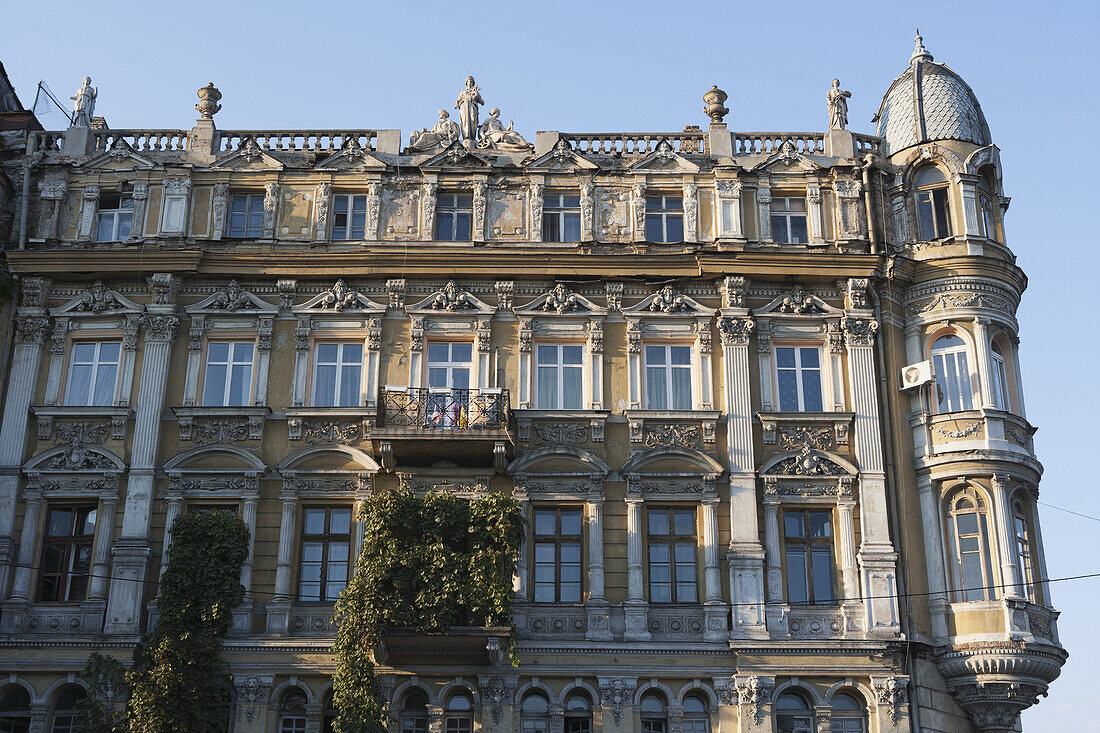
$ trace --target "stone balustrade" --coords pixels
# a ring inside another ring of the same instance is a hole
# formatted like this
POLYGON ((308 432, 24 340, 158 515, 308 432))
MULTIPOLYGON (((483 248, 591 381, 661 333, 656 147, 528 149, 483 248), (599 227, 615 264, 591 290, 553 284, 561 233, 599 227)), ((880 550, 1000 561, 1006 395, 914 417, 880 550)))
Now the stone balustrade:
POLYGON ((378 135, 377 130, 222 130, 217 133, 219 141, 217 149, 223 153, 236 151, 243 145, 245 140, 251 138, 260 149, 268 151, 301 152, 337 152, 354 139, 363 150, 376 150, 378 135))
POLYGON ((560 133, 560 139, 566 140, 575 152, 581 153, 598 154, 647 155, 656 151, 659 144, 666 140, 676 153, 706 153, 706 133, 700 130, 687 130, 682 132, 604 133, 560 133))
POLYGON ((825 134, 809 132, 733 132, 733 155, 747 155, 760 154, 769 155, 778 151, 785 142, 789 141, 798 153, 824 155, 825 134))
POLYGON ((190 130, 122 129, 93 130, 92 135, 92 155, 112 150, 119 141, 125 141, 135 152, 148 151, 164 152, 169 151, 183 151, 189 149, 190 130))

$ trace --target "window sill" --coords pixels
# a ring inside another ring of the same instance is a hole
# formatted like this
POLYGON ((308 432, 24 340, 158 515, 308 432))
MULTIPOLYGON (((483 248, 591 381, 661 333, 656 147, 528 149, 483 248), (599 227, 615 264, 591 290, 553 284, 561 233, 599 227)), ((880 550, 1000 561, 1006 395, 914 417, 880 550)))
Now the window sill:
MULTIPOLYGON (((54 434, 56 421, 81 422, 85 424, 85 430, 98 428, 90 422, 97 419, 110 420, 110 440, 121 440, 125 438, 126 424, 134 415, 132 408, 125 406, 38 406, 30 408, 37 419, 37 440, 49 440, 54 434)), ((83 442, 89 442, 86 436, 83 442)))
POLYGON ((628 421, 631 443, 643 443, 647 448, 666 447, 677 447, 698 449, 700 441, 705 444, 716 442, 715 432, 717 421, 721 413, 716 410, 627 410, 624 414, 628 421))
POLYGON ((179 439, 200 444, 221 443, 233 443, 248 440, 256 441, 262 439, 264 423, 271 410, 267 407, 245 406, 191 406, 171 408, 179 423, 179 439))
POLYGON ((372 406, 361 405, 346 407, 306 407, 290 408, 285 411, 288 428, 288 439, 293 440, 305 440, 311 443, 350 443, 368 439, 371 433, 371 426, 377 416, 377 409, 372 406))

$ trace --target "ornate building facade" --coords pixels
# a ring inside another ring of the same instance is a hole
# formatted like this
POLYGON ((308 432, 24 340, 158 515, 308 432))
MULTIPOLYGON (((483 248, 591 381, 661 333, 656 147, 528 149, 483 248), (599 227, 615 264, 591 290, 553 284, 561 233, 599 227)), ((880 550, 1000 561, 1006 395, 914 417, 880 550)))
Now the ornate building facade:
POLYGON ((875 136, 847 131, 847 93, 832 84, 827 133, 739 133, 727 129, 721 89, 704 94, 710 125, 671 133, 539 133, 531 144, 493 111, 480 123, 481 89, 468 78, 455 115, 405 138, 396 130, 217 130, 220 93, 211 84, 198 91, 200 118, 190 130, 94 129, 94 88, 82 86, 74 128, 28 134, 23 220, 14 227, 7 263, 20 279, 15 340, 0 429, 0 597, 0 718, 19 730, 65 730, 80 671, 92 650, 128 661, 156 614, 157 581, 171 541, 165 530, 182 511, 235 511, 252 532, 241 581, 247 591, 224 649, 233 673, 233 731, 321 731, 330 719, 332 604, 351 575, 362 536, 355 509, 372 491, 514 492, 530 521, 515 580, 516 667, 502 653, 509 629, 462 629, 447 637, 395 637, 375 654, 395 731, 722 731, 1010 731, 1063 665, 1035 508, 1041 471, 1024 408, 1015 311, 1027 282, 1006 242, 999 155, 973 91, 919 44, 882 101, 875 136))

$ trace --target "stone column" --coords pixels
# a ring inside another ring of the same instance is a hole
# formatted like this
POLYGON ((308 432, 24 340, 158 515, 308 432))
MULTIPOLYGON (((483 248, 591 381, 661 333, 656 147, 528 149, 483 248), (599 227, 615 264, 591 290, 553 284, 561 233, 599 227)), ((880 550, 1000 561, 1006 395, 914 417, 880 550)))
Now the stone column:
POLYGON ((83 188, 82 197, 83 206, 78 223, 77 236, 78 241, 90 241, 94 235, 100 189, 98 185, 90 185, 83 188))
POLYGON ((276 231, 280 184, 275 182, 269 182, 265 184, 265 194, 263 202, 263 212, 262 235, 264 239, 274 239, 276 231))
POLYGON ((213 187, 212 206, 211 240, 220 240, 225 236, 226 232, 229 202, 228 201, 229 183, 216 183, 213 187))
POLYGON ((768 603, 782 603, 785 599, 780 548, 778 513, 779 505, 776 500, 766 500, 764 505, 765 539, 765 546, 767 570, 767 597, 768 603))
POLYGON ((16 319, 15 345, 11 362, 6 398, 4 402, 3 421, 0 425, 0 597, 7 591, 15 552, 14 531, 21 468, 26 450, 26 444, 29 410, 35 391, 43 347, 49 328, 49 319, 43 315, 22 315, 16 319))
POLYGON ((995 474, 991 477, 993 513, 993 520, 996 526, 997 553, 1000 561, 1001 575, 1000 582, 1005 586, 1002 590, 1005 597, 1023 597, 1020 586, 1022 582, 1018 566, 1015 559, 1015 549, 1016 541, 1013 515, 1008 498, 1009 476, 1002 474, 995 474))
POLYGON ((889 533, 880 413, 877 401, 877 381, 874 360, 874 338, 879 326, 867 310, 851 310, 841 321, 847 351, 850 386, 850 405, 855 415, 853 440, 857 464, 860 468, 859 493, 862 539, 858 558, 862 571, 862 590, 871 599, 866 605, 867 633, 892 639, 900 633, 897 594, 896 566, 897 558, 889 533))
POLYGON ((727 607, 722 598, 719 572, 718 533, 718 497, 709 497, 701 500, 703 550, 704 560, 704 604, 705 622, 704 641, 720 641, 728 638, 727 617, 727 607))
POLYGON ((764 613, 764 552, 761 545, 757 515, 757 494, 752 429, 753 414, 748 342, 755 325, 744 306, 744 292, 748 286, 744 278, 730 277, 721 283, 725 303, 719 325, 723 349, 723 370, 730 493, 730 544, 727 552, 733 624, 730 638, 767 638, 764 613))
MULTIPOLYGON (((253 567, 258 497, 258 487, 256 493, 242 497, 242 509, 241 518, 249 531, 248 550, 246 558, 242 565, 240 573, 240 582, 245 592, 242 604, 233 610, 232 630, 237 633, 248 633, 251 629, 252 610, 253 602, 251 592, 251 579, 253 567)), ((258 477, 252 475, 249 479, 254 485, 258 484, 258 477)))
POLYGON ((838 519, 838 535, 840 550, 839 564, 841 570, 843 589, 843 601, 857 601, 860 596, 858 574, 856 559, 853 511, 855 501, 850 499, 839 501, 837 505, 838 519))
POLYGON ((588 552, 589 599, 586 605, 588 624, 586 640, 611 640, 609 613, 609 604, 605 597, 603 539, 603 495, 597 498, 589 498, 586 503, 588 522, 588 552))
POLYGON ((291 590, 291 576, 298 503, 297 494, 291 489, 285 488, 280 494, 282 509, 274 595, 267 605, 267 629, 269 633, 287 634, 289 626, 289 614, 292 601, 291 590))
POLYGON ((992 387, 993 377, 991 351, 991 345, 988 333, 988 326, 991 321, 987 318, 977 318, 973 319, 974 329, 975 346, 977 353, 979 372, 979 380, 981 404, 984 409, 994 409, 994 403, 992 387))
POLYGON ((146 202, 148 198, 148 184, 144 183, 135 183, 133 189, 132 194, 133 204, 133 208, 131 216, 131 229, 129 237, 130 242, 142 239, 145 221, 146 211, 146 202))
POLYGON ((1012 348, 1012 366, 1015 378, 1017 405, 1017 412, 1021 418, 1026 418, 1026 414, 1024 394, 1019 356, 1019 338, 1013 336, 1011 340, 1012 348))
POLYGON ((822 209, 822 199, 820 183, 815 180, 807 185, 807 193, 808 215, 810 227, 810 245, 824 245, 825 243, 822 209))
POLYGON ((24 502, 25 508, 16 569, 10 599, 26 603, 31 600, 31 582, 34 576, 35 555, 38 548, 38 539, 41 522, 41 512, 43 501, 40 491, 28 488, 24 492, 24 502))
POLYGON ((182 512, 184 500, 182 495, 177 487, 172 487, 171 482, 167 496, 167 503, 165 519, 165 527, 162 547, 160 569, 158 577, 163 575, 168 563, 171 543, 171 529, 173 524, 182 512))
POLYGON ((141 610, 148 559, 150 555, 150 527, 157 455, 169 365, 171 345, 178 333, 179 319, 170 311, 171 275, 155 274, 153 278, 154 303, 140 320, 145 329, 143 365, 135 415, 135 423, 121 535, 114 548, 111 587, 104 631, 108 633, 137 634, 141 624, 141 610))
POLYGON ((49 704, 45 700, 40 702, 32 702, 30 707, 31 713, 28 730, 29 733, 45 733, 49 712, 49 704))
POLYGON ((917 485, 920 502, 923 533, 923 541, 930 594, 928 598, 931 626, 933 637, 940 640, 946 639, 947 634, 946 619, 947 593, 948 587, 944 564, 944 545, 941 533, 941 519, 938 494, 930 477, 926 475, 917 475, 917 485))
POLYGON ((643 502, 641 498, 628 496, 625 501, 627 506, 628 556, 628 592, 624 607, 626 619, 625 640, 634 641, 648 641, 651 637, 648 627, 648 605, 645 599, 643 583, 643 541, 642 516, 643 502))
POLYGON ((682 203, 684 214, 684 242, 696 242, 698 239, 698 197, 697 185, 693 182, 685 182, 682 186, 682 192, 683 196, 682 203))
POLYGON ((93 558, 92 575, 90 579, 88 595, 89 600, 106 601, 110 571, 110 551, 113 539, 116 510, 118 501, 117 480, 112 477, 109 481, 109 488, 100 493, 96 528, 95 545, 93 558))
POLYGON ((757 240, 761 243, 770 244, 772 239, 770 228, 770 206, 772 199, 770 181, 767 176, 761 175, 758 179, 758 186, 756 192, 756 201, 758 209, 757 224, 757 240))

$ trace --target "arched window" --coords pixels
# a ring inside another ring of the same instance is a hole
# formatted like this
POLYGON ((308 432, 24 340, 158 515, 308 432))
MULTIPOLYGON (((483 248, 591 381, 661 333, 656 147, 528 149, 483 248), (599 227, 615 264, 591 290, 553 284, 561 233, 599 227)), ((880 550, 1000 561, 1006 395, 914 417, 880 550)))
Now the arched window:
POLYGON ((953 494, 948 505, 948 537, 952 571, 955 587, 955 600, 960 601, 980 601, 994 598, 993 579, 989 535, 989 522, 987 505, 981 496, 972 489, 964 489, 953 494))
POLYGON ((426 733, 428 729, 428 697, 422 690, 414 688, 404 695, 401 711, 401 733, 426 733))
POLYGON ((30 722, 30 697, 26 690, 20 686, 12 684, 0 691, 0 733, 28 733, 30 722))
POLYGON ((683 733, 710 733, 710 724, 708 706, 704 698, 696 694, 690 694, 683 699, 683 718, 682 729, 683 733))
POLYGON ((659 694, 651 692, 642 697, 640 708, 641 728, 642 733, 666 733, 668 729, 667 720, 667 707, 665 702, 659 694))
POLYGON ((979 220, 982 234, 989 239, 999 242, 997 223, 997 211, 999 207, 996 201, 996 187, 991 176, 986 172, 981 176, 977 192, 979 212, 979 220))
POLYGON ((815 729, 813 711, 810 706, 801 695, 793 692, 786 692, 779 696, 775 703, 776 733, 814 733, 815 729))
POLYGON ((333 733, 338 712, 334 705, 332 689, 330 689, 323 698, 322 729, 323 733, 333 733))
POLYGON ((934 166, 928 166, 917 172, 914 181, 917 217, 921 241, 931 241, 951 236, 950 210, 948 192, 948 181, 942 170, 934 166))
POLYGON ((81 714, 78 704, 84 693, 83 688, 74 685, 64 688, 58 696, 55 703, 51 721, 50 733, 74 733, 77 729, 78 721, 81 714))
POLYGON ((991 366, 992 370, 991 381, 994 405, 998 409, 1007 411, 1011 410, 1011 405, 1006 354, 1005 353, 1000 338, 995 338, 991 344, 991 366))
POLYGON ((1022 501, 1016 500, 1013 504, 1013 524, 1015 535, 1015 558, 1021 581, 1018 591, 1024 598, 1033 599, 1032 587, 1034 583, 1029 515, 1022 501))
POLYGON ((444 733, 472 733, 473 727, 473 702, 471 696, 464 692, 458 692, 447 699, 445 708, 444 733))
POLYGON ((565 733, 592 733, 592 704, 588 695, 580 691, 571 693, 566 699, 564 708, 565 726, 565 733))
POLYGON ((279 711, 279 733, 304 733, 306 729, 306 707, 308 700, 306 695, 299 688, 292 688, 282 695, 279 711))
POLYGON ((539 692, 530 692, 523 699, 521 706, 521 733, 547 733, 550 727, 549 708, 549 703, 545 695, 539 692))
POLYGON ((836 733, 867 733, 867 717, 865 707, 861 700, 853 693, 838 693, 832 697, 831 732, 836 733))
POLYGON ((931 353, 936 380, 935 384, 937 396, 937 412, 942 413, 973 409, 973 393, 969 369, 966 344, 958 335, 948 334, 936 339, 932 346, 931 353))

